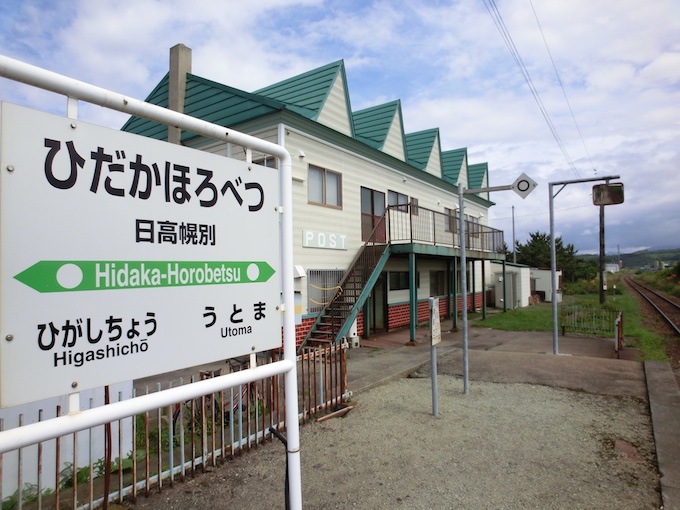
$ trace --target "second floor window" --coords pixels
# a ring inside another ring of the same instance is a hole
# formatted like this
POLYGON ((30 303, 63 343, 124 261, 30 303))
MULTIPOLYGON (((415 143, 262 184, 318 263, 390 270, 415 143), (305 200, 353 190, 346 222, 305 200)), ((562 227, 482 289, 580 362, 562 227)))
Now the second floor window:
POLYGON ((311 165, 309 167, 308 190, 308 198, 309 202, 338 208, 342 207, 342 177, 340 173, 335 172, 322 168, 311 165))
POLYGON ((458 232, 458 221, 457 210, 453 209, 445 208, 445 228, 446 232, 453 232, 454 234, 458 232))
POLYGON ((388 206, 397 206, 397 209, 404 212, 408 211, 408 196, 391 190, 388 193, 388 206))

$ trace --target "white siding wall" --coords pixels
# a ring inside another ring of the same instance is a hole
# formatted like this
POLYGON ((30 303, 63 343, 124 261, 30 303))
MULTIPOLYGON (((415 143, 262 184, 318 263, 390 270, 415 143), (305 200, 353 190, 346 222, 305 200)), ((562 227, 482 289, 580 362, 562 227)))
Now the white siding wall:
POLYGON ((318 117, 318 122, 334 129, 348 136, 352 135, 351 127, 343 81, 341 75, 338 75, 329 95, 318 117))
POLYGON ((458 178, 458 186, 464 186, 468 189, 468 184, 467 173, 468 169, 467 167, 468 165, 467 156, 465 156, 462 163, 460 172, 458 178))
MULTIPOLYGON (((362 158, 311 138, 296 131, 290 131, 286 136, 285 146, 293 155, 293 175, 305 180, 293 182, 294 222, 294 260, 296 265, 302 265, 305 270, 314 269, 346 269, 362 244, 361 238, 360 191, 362 186, 384 192, 386 203, 388 189, 419 199, 419 206, 441 212, 457 203, 457 197, 409 176, 404 184, 402 175, 362 158), (343 208, 338 209, 309 204, 307 197, 307 169, 310 164, 342 174, 343 208), (347 251, 316 248, 303 248, 302 243, 303 230, 343 234, 348 236, 347 251), (304 159, 296 156, 301 149, 305 154, 304 159)), ((304 278, 297 282, 295 290, 302 292, 303 314, 307 313, 307 283, 304 278)), ((426 298, 429 294, 429 278, 421 271, 421 285, 418 298, 426 298)), ((484 209, 472 203, 467 207, 478 215, 484 209)), ((401 300, 398 295, 390 296, 390 302, 401 300)))
POLYGON ((391 155, 405 162, 404 142, 401 116, 397 114, 394 118, 384 145, 383 152, 391 155))
MULTIPOLYGON (((386 204, 388 189, 419 199, 419 206, 444 213, 444 207, 452 208, 458 201, 458 197, 409 176, 406 183, 403 175, 294 130, 286 129, 285 139, 279 142, 277 128, 250 134, 275 143, 283 143, 292 156, 294 220, 293 225, 294 264, 302 266, 304 270, 347 269, 361 245, 360 190, 362 186, 384 192, 386 204), (310 164, 342 174, 342 187, 343 205, 341 209, 308 204, 308 168, 310 164), (303 230, 347 235, 347 250, 341 250, 303 247, 303 230), (306 157, 300 157, 301 150, 306 157)), ((446 270, 444 261, 419 261, 417 269, 421 272, 418 299, 426 299, 429 295, 429 270, 446 270)), ((201 146, 203 150, 245 160, 245 152, 242 147, 234 145, 228 148, 226 143, 210 143, 201 146)), ((302 293, 303 315, 308 313, 307 278, 297 278, 294 291, 302 293)), ((479 222, 487 221, 488 215, 486 209, 476 204, 466 202, 466 213, 478 217, 483 211, 485 215, 479 222)), ((389 294, 389 303, 408 301, 408 290, 389 294)), ((388 263, 391 270, 408 271, 407 260, 393 260, 388 263)), ((475 291, 482 291, 481 270, 479 265, 476 269, 475 291)), ((253 160, 260 158, 263 154, 253 153, 253 160)))
POLYGON ((428 160, 428 164, 425 170, 429 173, 436 176, 441 178, 442 174, 441 169, 441 164, 439 139, 440 138, 436 137, 432 149, 430 156, 428 160))

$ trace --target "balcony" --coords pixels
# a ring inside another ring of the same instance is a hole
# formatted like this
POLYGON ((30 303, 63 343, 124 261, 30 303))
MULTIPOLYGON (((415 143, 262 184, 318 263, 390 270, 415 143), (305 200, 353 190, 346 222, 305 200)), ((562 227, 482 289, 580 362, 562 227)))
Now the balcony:
MULTIPOLYGON (((389 244, 393 245, 413 243, 452 248, 460 248, 459 220, 457 214, 450 215, 421 207, 417 207, 410 205, 389 206, 386 211, 389 234, 389 244)), ((503 231, 494 229, 465 219, 466 250, 490 253, 503 253, 504 243, 503 231)))

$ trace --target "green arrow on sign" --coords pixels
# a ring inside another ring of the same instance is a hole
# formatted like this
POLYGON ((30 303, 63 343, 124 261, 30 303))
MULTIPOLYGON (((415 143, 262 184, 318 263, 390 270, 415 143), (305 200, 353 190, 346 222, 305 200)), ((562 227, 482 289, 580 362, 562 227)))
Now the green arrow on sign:
POLYGON ((276 271, 267 263, 259 261, 80 261, 40 261, 15 276, 17 280, 41 293, 56 292, 127 289, 208 285, 241 284, 267 282, 276 271))

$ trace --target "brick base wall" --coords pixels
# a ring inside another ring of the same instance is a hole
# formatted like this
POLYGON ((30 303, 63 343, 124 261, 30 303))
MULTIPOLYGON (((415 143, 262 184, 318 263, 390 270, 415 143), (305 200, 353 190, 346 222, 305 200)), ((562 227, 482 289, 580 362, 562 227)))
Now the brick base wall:
MULTIPOLYGON (((410 307, 408 303, 403 303, 388 307, 388 314, 387 323, 388 329, 394 329, 410 325, 410 307)), ((296 325, 296 346, 299 347, 305 339, 307 334, 315 322, 315 318, 304 318, 301 324, 296 325)), ((427 300, 422 300, 418 302, 418 310, 417 319, 419 323, 426 322, 429 320, 429 305, 427 300)), ((360 312, 357 317, 357 333, 359 337, 363 337, 365 328, 363 312, 360 312)), ((482 308, 484 296, 482 293, 474 293, 474 302, 475 308, 482 308)), ((445 317, 447 309, 447 299, 440 299, 439 305, 440 313, 440 317, 445 317)), ((462 312, 462 299, 460 295, 457 298, 457 310, 462 312)), ((469 309, 472 309, 472 294, 467 294, 469 309)))

